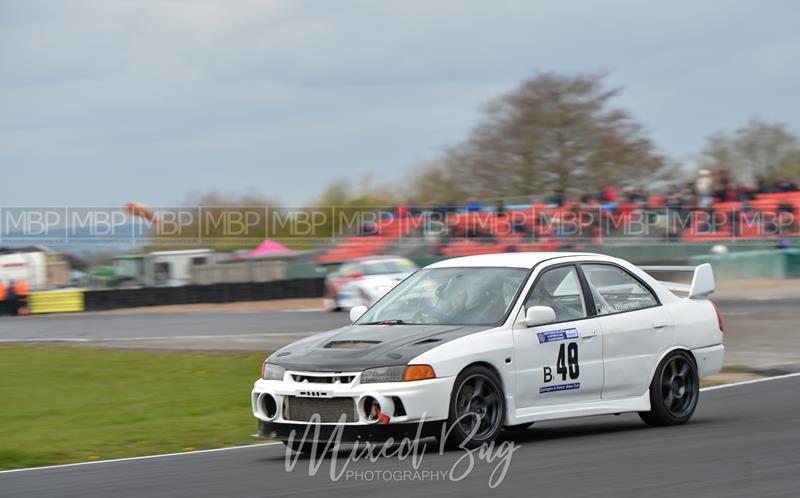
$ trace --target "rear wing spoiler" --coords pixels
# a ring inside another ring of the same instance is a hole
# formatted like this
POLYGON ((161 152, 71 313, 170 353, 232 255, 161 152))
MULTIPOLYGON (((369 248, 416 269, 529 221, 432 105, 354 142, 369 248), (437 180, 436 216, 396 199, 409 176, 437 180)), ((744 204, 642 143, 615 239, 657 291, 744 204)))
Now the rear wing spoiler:
POLYGON ((674 282, 663 281, 659 280, 659 282, 671 291, 686 292, 689 299, 706 299, 715 289, 715 282, 712 267, 708 262, 697 266, 640 266, 639 268, 648 273, 662 273, 689 272, 693 273, 692 280, 690 285, 674 282))

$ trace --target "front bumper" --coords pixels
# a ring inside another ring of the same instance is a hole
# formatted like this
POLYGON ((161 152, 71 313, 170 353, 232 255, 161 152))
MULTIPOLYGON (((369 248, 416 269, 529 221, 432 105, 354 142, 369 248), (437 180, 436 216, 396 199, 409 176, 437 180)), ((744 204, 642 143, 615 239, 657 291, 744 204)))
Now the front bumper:
POLYGON ((365 295, 357 290, 350 289, 348 290, 343 290, 336 293, 335 302, 338 307, 345 310, 348 310, 360 305, 368 306, 371 304, 369 297, 365 295))
POLYGON ((254 435, 260 438, 286 440, 290 439, 308 442, 321 442, 336 441, 343 442, 366 441, 385 441, 392 438, 396 441, 404 439, 416 440, 428 437, 435 437, 441 435, 443 421, 428 422, 360 425, 349 425, 339 426, 331 424, 313 424, 270 422, 258 420, 258 432, 254 435))
POLYGON ((449 401, 454 379, 449 377, 406 382, 393 382, 360 384, 360 373, 333 373, 286 371, 283 381, 257 379, 251 394, 252 413, 259 421, 271 424, 267 432, 274 432, 277 427, 288 424, 306 426, 312 423, 321 425, 363 427, 381 425, 410 424, 415 426, 419 421, 430 422, 446 420, 449 412, 449 401), (365 402, 369 397, 378 402, 382 416, 378 421, 370 418, 365 402), (322 383, 328 377, 341 377, 341 381, 322 383), (310 418, 315 412, 318 417, 310 418))

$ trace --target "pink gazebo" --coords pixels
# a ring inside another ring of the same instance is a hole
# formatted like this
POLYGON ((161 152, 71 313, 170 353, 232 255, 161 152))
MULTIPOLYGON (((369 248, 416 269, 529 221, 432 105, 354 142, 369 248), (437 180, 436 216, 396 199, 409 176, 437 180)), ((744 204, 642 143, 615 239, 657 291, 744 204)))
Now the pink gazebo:
POLYGON ((272 240, 266 239, 255 248, 241 256, 243 258, 249 258, 282 253, 290 252, 290 249, 283 245, 272 240))

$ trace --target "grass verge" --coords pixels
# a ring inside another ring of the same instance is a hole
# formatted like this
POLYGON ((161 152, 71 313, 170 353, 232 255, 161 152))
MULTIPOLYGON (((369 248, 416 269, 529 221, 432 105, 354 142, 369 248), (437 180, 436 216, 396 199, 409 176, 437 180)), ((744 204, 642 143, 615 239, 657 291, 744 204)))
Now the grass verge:
POLYGON ((255 423, 250 410, 249 393, 265 353, 201 353, 136 351, 82 348, 8 346, 0 348, 0 401, 0 469, 6 469, 194 450, 252 443, 255 423))
MULTIPOLYGON (((0 469, 8 469, 195 450, 253 443, 255 423, 250 411, 249 392, 264 358, 265 353, 210 353, 122 350, 45 346, 0 346, 0 401, 0 469)), ((725 367, 721 374, 703 381, 703 387, 745 380, 756 375, 746 367, 725 367)))

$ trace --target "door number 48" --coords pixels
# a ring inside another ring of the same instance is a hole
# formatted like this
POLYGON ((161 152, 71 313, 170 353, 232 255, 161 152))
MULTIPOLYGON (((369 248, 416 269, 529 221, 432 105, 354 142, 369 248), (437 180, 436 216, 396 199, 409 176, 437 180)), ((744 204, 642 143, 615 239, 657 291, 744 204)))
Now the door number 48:
MULTIPOLYGON (((578 345, 574 341, 566 345, 562 343, 559 348, 559 351, 556 363, 556 375, 560 375, 562 381, 566 381, 568 375, 571 380, 576 380, 579 376, 578 345)), ((553 376, 551 367, 544 367, 544 382, 547 383, 553 381, 553 376)))

